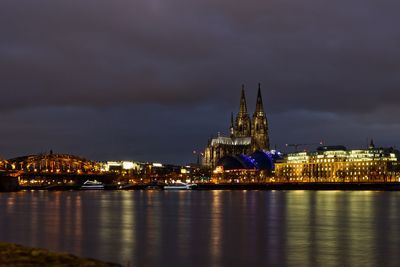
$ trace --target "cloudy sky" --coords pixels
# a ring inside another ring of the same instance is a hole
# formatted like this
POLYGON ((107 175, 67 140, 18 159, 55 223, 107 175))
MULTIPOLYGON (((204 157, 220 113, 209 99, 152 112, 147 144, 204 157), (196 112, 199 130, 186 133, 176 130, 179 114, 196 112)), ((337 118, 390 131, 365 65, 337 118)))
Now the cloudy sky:
POLYGON ((399 0, 249 0, 243 1, 219 0, 1 0, 0 5, 0 157, 7 158, 51 150, 79 155, 96 160, 121 159, 183 163, 194 161, 192 150, 204 148, 210 135, 228 132, 230 113, 238 111, 241 84, 245 83, 249 112, 254 111, 257 83, 261 82, 265 108, 269 117, 271 144, 285 151, 284 143, 318 143, 321 139, 327 144, 345 144, 349 147, 363 147, 371 137, 380 146, 400 146, 400 31, 399 0))

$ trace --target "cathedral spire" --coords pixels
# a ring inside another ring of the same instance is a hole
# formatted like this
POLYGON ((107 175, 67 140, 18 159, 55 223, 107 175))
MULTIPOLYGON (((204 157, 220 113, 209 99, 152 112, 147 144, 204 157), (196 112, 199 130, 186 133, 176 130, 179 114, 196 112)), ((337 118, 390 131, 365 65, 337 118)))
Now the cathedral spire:
POLYGON ((240 108, 238 113, 236 117, 236 120, 234 126, 233 136, 236 137, 250 137, 251 133, 251 123, 249 115, 247 109, 247 105, 245 96, 244 85, 242 85, 241 95, 240 102, 240 108))
POLYGON ((261 85, 262 84, 258 83, 258 91, 256 105, 255 113, 253 114, 258 115, 263 115, 264 113, 263 103, 261 93, 261 85))
POLYGON ((241 98, 240 101, 240 109, 239 114, 245 115, 246 113, 247 115, 247 106, 246 101, 244 88, 244 84, 242 84, 241 98))
POLYGON ((372 138, 369 145, 369 149, 374 149, 375 147, 375 145, 373 140, 372 138))
POLYGON ((266 116, 264 112, 263 101, 262 102, 261 89, 261 85, 259 82, 258 86, 258 90, 255 113, 253 114, 251 130, 252 128, 252 144, 253 150, 257 150, 262 149, 269 150, 269 141, 268 124, 266 116))

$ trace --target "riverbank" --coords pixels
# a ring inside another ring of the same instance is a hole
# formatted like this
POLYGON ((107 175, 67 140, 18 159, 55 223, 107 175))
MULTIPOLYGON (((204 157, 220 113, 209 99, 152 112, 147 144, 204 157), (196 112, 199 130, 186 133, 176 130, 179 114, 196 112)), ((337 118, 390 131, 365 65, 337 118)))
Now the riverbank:
POLYGON ((209 184, 199 184, 197 187, 198 190, 365 190, 388 191, 395 191, 400 190, 400 183, 396 182, 386 183, 251 183, 247 184, 233 183, 209 184))
POLYGON ((68 254, 52 252, 48 251, 49 250, 26 247, 20 245, 0 242, 0 267, 28 267, 51 266, 70 267, 68 266, 81 267, 121 267, 121 265, 113 263, 109 263, 96 260, 92 259, 87 259, 79 258, 76 256, 68 254))
MULTIPOLYGON (((219 184, 211 183, 199 183, 192 189, 199 190, 366 190, 389 191, 395 191, 400 190, 400 182, 372 183, 348 183, 350 182, 342 183, 315 183, 317 182, 309 183, 279 183, 275 182, 273 183, 217 183, 219 184)), ((122 187, 117 185, 105 185, 105 190, 134 190, 163 189, 163 184, 156 185, 152 184, 132 184, 130 185, 126 185, 122 187)), ((54 190, 59 191, 64 190, 80 190, 80 185, 55 185, 53 186, 27 186, 19 188, 22 190, 54 190)))

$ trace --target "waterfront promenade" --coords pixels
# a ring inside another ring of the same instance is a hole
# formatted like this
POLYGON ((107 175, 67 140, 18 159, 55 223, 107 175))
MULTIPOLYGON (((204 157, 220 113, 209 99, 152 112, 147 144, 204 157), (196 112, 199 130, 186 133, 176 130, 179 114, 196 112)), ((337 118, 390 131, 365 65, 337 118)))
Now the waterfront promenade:
POLYGON ((114 173, 37 173, 17 171, 18 172, 3 172, 0 176, 0 192, 26 190, 79 190, 82 184, 87 180, 95 180, 104 184, 104 189, 109 190, 145 190, 150 188, 155 189, 162 189, 165 185, 173 183, 175 181, 190 181, 196 184, 195 190, 400 190, 400 182, 394 179, 368 180, 363 179, 351 181, 346 180, 333 182, 329 181, 293 181, 282 178, 270 177, 259 178, 261 177, 238 179, 238 176, 226 177, 224 179, 214 178, 199 178, 188 176, 176 177, 175 180, 168 176, 145 177, 125 176, 114 173))
MULTIPOLYGON (((287 182, 288 183, 210 183, 197 183, 193 190, 370 190, 393 191, 391 190, 400 191, 400 182, 372 183, 314 183, 316 182, 291 183, 287 182)), ((122 187, 117 184, 106 184, 104 188, 106 190, 155 190, 153 189, 163 190, 164 184, 157 184, 155 187, 155 183, 144 183, 140 184, 129 184, 122 187)), ((31 186, 27 185, 18 187, 18 190, 80 190, 80 185, 73 184, 73 185, 62 185, 55 185, 51 186, 43 185, 44 186, 37 185, 31 186)))

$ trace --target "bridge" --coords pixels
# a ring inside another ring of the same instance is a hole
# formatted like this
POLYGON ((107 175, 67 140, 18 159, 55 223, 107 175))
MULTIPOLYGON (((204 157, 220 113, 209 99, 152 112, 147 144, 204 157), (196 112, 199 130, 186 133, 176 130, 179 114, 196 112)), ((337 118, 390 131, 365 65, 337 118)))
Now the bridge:
POLYGON ((97 163, 77 156, 66 154, 54 154, 51 152, 47 154, 41 154, 24 156, 2 161, 0 163, 0 169, 11 172, 15 172, 27 174, 28 173, 53 174, 98 174, 100 171, 100 165, 97 163))
POLYGON ((94 179, 112 184, 116 177, 109 173, 105 173, 101 171, 101 164, 81 157, 67 154, 55 154, 51 152, 49 153, 24 156, 6 160, 0 160, 0 173, 2 176, 17 177, 21 186, 46 186, 55 184, 62 185, 67 184, 72 185, 76 184, 77 185, 82 184, 86 179, 94 180, 94 179))

